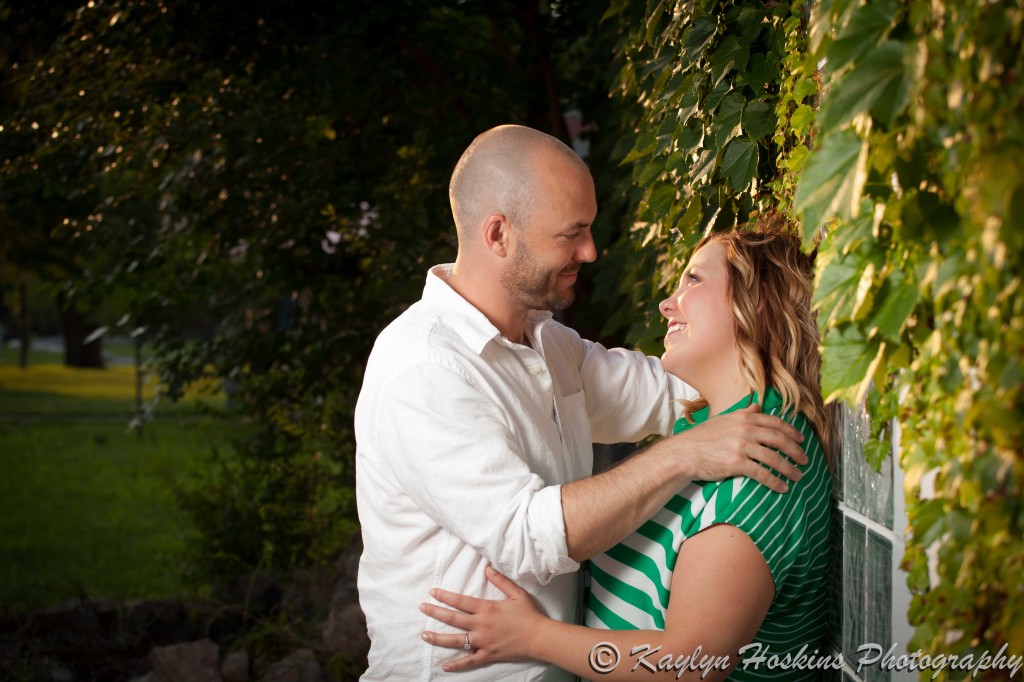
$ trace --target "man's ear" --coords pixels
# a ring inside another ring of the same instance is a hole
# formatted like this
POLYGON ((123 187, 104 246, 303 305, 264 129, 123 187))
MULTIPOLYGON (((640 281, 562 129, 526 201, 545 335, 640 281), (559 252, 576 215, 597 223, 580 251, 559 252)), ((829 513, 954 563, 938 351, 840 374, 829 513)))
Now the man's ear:
POLYGON ((506 216, 499 213, 492 213, 485 218, 484 224, 483 238, 487 249, 499 257, 506 257, 511 249, 512 228, 506 216))

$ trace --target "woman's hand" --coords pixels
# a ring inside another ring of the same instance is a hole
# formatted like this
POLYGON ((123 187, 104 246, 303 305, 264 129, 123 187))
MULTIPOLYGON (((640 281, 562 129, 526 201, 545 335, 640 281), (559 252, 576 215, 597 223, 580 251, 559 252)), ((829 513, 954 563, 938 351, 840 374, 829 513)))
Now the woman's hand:
POLYGON ((518 660, 532 657, 533 642, 543 622, 548 620, 539 610, 529 594, 491 566, 486 566, 485 575, 508 599, 498 601, 480 599, 435 588, 429 592, 433 598, 458 610, 453 610, 427 603, 422 603, 419 609, 434 619, 466 631, 458 634, 442 634, 426 630, 422 635, 423 639, 432 645, 456 649, 466 649, 467 641, 470 646, 467 655, 446 663, 441 667, 448 672, 460 671, 490 662, 518 660))

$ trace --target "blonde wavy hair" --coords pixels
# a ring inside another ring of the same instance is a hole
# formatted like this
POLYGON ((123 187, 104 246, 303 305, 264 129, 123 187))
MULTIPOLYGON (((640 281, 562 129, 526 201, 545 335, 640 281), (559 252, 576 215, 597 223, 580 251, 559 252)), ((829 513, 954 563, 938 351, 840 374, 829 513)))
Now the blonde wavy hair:
MULTIPOLYGON (((785 227, 766 223, 758 226, 708 234, 698 244, 695 251, 708 243, 720 243, 724 248, 728 279, 728 293, 734 318, 741 375, 762 400, 768 386, 774 387, 782 397, 782 409, 802 412, 810 421, 818 434, 828 465, 832 466, 830 413, 823 401, 820 388, 821 368, 818 327, 812 306, 814 254, 803 253, 799 236, 785 227)), ((684 401, 687 416, 707 405, 707 400, 684 401)))

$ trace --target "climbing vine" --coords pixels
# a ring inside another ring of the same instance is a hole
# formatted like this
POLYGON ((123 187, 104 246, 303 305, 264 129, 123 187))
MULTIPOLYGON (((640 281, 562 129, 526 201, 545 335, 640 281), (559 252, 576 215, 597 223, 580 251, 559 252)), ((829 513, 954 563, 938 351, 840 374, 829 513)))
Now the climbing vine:
POLYGON ((800 227, 807 248, 818 247, 815 300, 823 341, 822 389, 826 399, 868 404, 873 432, 864 454, 875 468, 890 454, 890 425, 898 422, 909 526, 904 566, 913 597, 908 617, 917 630, 909 650, 978 655, 1005 645, 1019 655, 1024 639, 1024 459, 1021 448, 1024 306, 1021 285, 1024 214, 1024 53, 1021 3, 980 3, 973 0, 827 0, 805 7, 800 0, 792 3, 652 0, 645 5, 614 1, 605 20, 621 22, 617 94, 627 104, 618 159, 632 172, 627 194, 634 223, 614 251, 624 263, 619 292, 632 300, 629 340, 650 351, 657 350, 652 301, 663 294, 697 238, 706 230, 723 229, 774 211, 800 227))

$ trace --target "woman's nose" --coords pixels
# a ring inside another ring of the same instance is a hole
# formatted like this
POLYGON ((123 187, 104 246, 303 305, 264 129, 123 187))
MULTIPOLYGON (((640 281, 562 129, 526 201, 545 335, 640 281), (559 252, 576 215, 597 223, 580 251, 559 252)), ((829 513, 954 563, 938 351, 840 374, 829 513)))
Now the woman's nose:
POLYGON ((659 305, 659 310, 665 317, 669 317, 674 309, 674 304, 673 297, 670 296, 662 301, 659 305))

